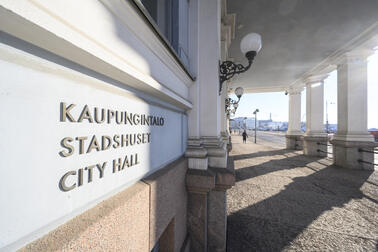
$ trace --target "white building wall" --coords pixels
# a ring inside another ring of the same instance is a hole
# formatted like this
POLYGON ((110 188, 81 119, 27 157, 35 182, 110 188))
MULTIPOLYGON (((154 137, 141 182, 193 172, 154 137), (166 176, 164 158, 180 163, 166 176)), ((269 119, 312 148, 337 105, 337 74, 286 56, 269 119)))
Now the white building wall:
POLYGON ((61 224, 119 191, 124 189, 149 174, 154 172, 183 155, 185 151, 188 132, 188 121, 186 113, 192 106, 189 96, 189 89, 194 83, 146 22, 128 1, 80 1, 80 9, 77 1, 16 1, 0 0, 0 38, 0 65, 2 82, 0 86, 0 113, 2 120, 0 129, 1 172, 7 175, 0 178, 0 200, 5 207, 0 208, 0 249, 14 250, 43 235, 61 224), (61 102, 76 105, 71 114, 77 119, 80 115, 80 111, 86 104, 92 111, 95 107, 164 117, 164 126, 138 126, 90 123, 87 119, 80 123, 60 122, 61 102), (94 150, 86 154, 77 154, 78 145, 75 146, 75 154, 66 158, 58 154, 64 149, 61 142, 64 137, 85 137, 145 132, 151 133, 151 143, 101 151, 94 150), (112 169, 112 160, 138 153, 138 164, 114 173, 112 169), (67 177, 67 185, 77 184, 79 169, 83 169, 83 185, 64 193, 59 186, 59 182, 64 174, 70 171, 77 172, 67 177), (98 167, 92 168, 92 182, 88 183, 88 166, 106 163, 102 179, 98 167))
POLYGON ((171 54, 144 19, 135 9, 129 1, 98 1, 84 0, 79 3, 73 0, 63 1, 45 1, 41 0, 33 1, 19 0, 21 1, 0 0, 0 22, 1 30, 72 61, 85 66, 91 69, 142 91, 152 94, 168 101, 176 103, 184 108, 190 108, 191 104, 188 100, 188 87, 192 85, 192 81, 171 54))

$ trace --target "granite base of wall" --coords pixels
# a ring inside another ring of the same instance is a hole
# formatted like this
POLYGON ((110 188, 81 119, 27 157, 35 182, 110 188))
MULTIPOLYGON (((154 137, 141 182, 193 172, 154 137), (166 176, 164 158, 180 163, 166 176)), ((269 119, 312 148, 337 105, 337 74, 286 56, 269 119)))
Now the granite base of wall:
POLYGON ((184 243, 187 233, 187 192, 185 183, 185 179, 187 170, 187 159, 181 158, 143 180, 147 184, 150 186, 150 194, 151 198, 150 205, 150 229, 149 242, 151 250, 165 231, 166 229, 168 233, 167 227, 170 226, 174 237, 168 236, 172 238, 170 242, 165 239, 160 245, 160 251, 180 251, 184 243))
POLYGON ((179 251, 189 245, 186 241, 187 234, 186 221, 187 197, 185 182, 185 176, 187 168, 187 161, 183 157, 171 164, 132 186, 106 200, 57 228, 41 238, 23 247, 20 251, 92 251, 136 251, 145 252, 150 251, 159 240, 161 251, 179 251))

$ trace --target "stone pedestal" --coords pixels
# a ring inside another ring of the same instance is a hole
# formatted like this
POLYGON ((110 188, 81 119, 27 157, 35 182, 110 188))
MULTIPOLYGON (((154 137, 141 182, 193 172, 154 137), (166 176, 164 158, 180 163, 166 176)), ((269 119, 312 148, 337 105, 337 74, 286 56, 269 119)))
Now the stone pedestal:
POLYGON ((303 151, 304 155, 309 156, 327 157, 327 147, 328 137, 326 136, 303 136, 303 151))
POLYGON ((192 252, 208 252, 208 210, 209 192, 215 188, 215 174, 208 170, 204 170, 188 169, 186 178, 186 182, 188 193, 188 206, 187 219, 188 231, 190 238, 191 243, 190 250, 192 252))
POLYGON ((207 151, 201 144, 201 140, 199 139, 189 138, 188 141, 188 145, 187 149, 185 153, 185 156, 188 160, 188 168, 191 169, 207 170, 208 166, 208 162, 207 151))
POLYGON ((303 148, 303 139, 302 135, 286 135, 286 149, 293 150, 302 150, 303 148))
POLYGON ((226 239, 227 221, 226 198, 226 191, 220 190, 214 190, 209 193, 209 205, 208 209, 209 213, 208 226, 208 251, 221 252, 226 252, 226 239))
POLYGON ((333 145, 334 160, 334 164, 341 167, 351 169, 374 170, 374 165, 371 163, 374 163, 374 148, 378 146, 378 143, 373 142, 359 141, 350 141, 334 140, 330 140, 333 145))
POLYGON ((228 145, 223 142, 222 138, 216 137, 202 137, 203 146, 207 151, 208 158, 209 162, 209 167, 226 168, 227 168, 227 163, 228 155, 227 146, 228 145))
POLYGON ((208 212, 209 216, 208 223, 208 250, 212 252, 226 252, 226 243, 227 239, 226 235, 227 231, 227 212, 226 191, 230 188, 235 184, 235 174, 233 164, 233 160, 228 160, 228 168, 209 168, 215 175, 215 189, 209 192, 209 205, 208 212))

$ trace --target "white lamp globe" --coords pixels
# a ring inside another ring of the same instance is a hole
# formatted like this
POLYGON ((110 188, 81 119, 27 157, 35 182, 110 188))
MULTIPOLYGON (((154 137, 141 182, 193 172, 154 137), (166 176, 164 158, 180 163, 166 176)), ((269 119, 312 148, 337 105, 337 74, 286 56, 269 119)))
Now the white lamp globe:
POLYGON ((233 105, 236 110, 238 107, 238 103, 236 103, 234 104, 233 105))
POLYGON ((242 87, 239 87, 235 89, 235 95, 239 98, 243 95, 244 91, 242 87))
POLYGON ((262 46, 261 37, 259 34, 255 33, 250 33, 243 37, 243 38, 241 41, 240 48, 242 53, 245 54, 248 52, 253 51, 254 51, 257 53, 260 51, 262 46))

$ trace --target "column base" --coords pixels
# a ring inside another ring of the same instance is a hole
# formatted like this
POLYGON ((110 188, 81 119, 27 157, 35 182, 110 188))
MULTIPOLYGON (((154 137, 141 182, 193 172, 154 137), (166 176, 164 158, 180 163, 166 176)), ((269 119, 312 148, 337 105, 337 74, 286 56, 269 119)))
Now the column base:
POLYGON ((206 148, 209 162, 209 167, 226 168, 227 168, 227 158, 228 160, 227 144, 224 143, 221 138, 217 137, 202 137, 203 147, 206 148))
POLYGON ((328 137, 326 136, 303 136, 303 151, 304 155, 308 156, 325 157, 327 156, 327 147, 328 137))
POLYGON ((207 151, 201 144, 201 140, 197 138, 192 138, 188 139, 188 145, 187 149, 185 153, 185 156, 188 160, 188 168, 190 169, 207 170, 208 166, 208 162, 207 151))
POLYGON ((225 132, 221 132, 221 137, 223 138, 223 142, 226 144, 226 148, 229 153, 232 149, 231 136, 228 132, 228 131, 225 132))
POLYGON ((185 151, 185 156, 188 160, 188 168, 191 169, 207 170, 208 167, 208 163, 207 150, 201 147, 196 148, 190 147, 188 147, 186 153, 185 151))
POLYGON ((293 150, 302 150, 303 148, 303 136, 301 135, 290 135, 288 134, 284 137, 286 137, 286 149, 293 150))
POLYGON ((370 170, 375 170, 374 165, 368 163, 374 163, 374 153, 371 153, 378 144, 374 142, 358 141, 346 141, 334 139, 331 142, 333 146, 333 159, 334 165, 345 168, 349 169, 370 170), (365 150, 371 152, 365 152, 360 150, 365 150))
POLYGON ((337 132, 334 137, 333 139, 336 140, 351 142, 374 142, 374 137, 370 134, 368 132, 364 133, 365 132, 358 133, 360 132, 355 132, 353 133, 349 132, 345 134, 345 132, 337 132))

